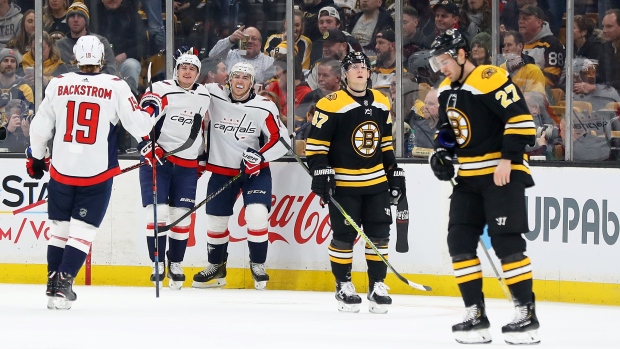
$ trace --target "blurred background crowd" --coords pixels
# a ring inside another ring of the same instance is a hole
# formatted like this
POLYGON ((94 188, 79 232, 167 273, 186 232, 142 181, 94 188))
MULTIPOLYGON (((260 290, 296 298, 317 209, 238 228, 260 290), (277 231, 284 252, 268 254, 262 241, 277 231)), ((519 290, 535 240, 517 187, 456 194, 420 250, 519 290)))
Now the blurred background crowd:
MULTIPOLYGON (((429 155, 438 114, 437 87, 444 77, 432 72, 428 60, 430 47, 436 35, 457 27, 472 46, 470 59, 475 65, 492 64, 506 69, 523 93, 537 126, 537 142, 527 149, 533 160, 566 160, 567 146, 574 161, 617 161, 620 153, 620 123, 618 116, 620 97, 620 11, 617 0, 574 0, 568 10, 574 24, 568 29, 566 1, 533 0, 297 0, 288 5, 284 0, 84 0, 0 0, 0 125, 7 128, 7 139, 0 141, 0 152, 23 152, 28 145, 29 123, 36 114, 35 90, 39 76, 43 90, 52 77, 77 69, 72 63, 72 46, 81 35, 98 34, 106 47, 106 64, 102 71, 125 79, 135 95, 140 97, 147 84, 147 66, 152 63, 153 81, 170 78, 167 47, 195 46, 202 61, 200 82, 226 84, 229 69, 239 61, 250 62, 257 71, 255 91, 275 101, 280 109, 280 117, 295 134, 296 151, 303 154, 308 128, 303 126, 312 119, 314 106, 319 99, 340 88, 342 75, 339 61, 350 51, 364 51, 372 61, 371 85, 392 99, 397 153, 405 157, 423 158, 429 155), (35 74, 35 51, 42 51, 42 75, 35 74), (287 45, 287 28, 293 32, 294 45, 287 45), (42 8, 42 18, 35 18, 36 3, 42 8), (294 106, 288 107, 287 93, 293 94, 294 106), (41 38, 35 35, 36 26, 43 28, 41 38), (567 98, 572 100, 572 109, 567 111, 567 98), (166 20, 166 13, 173 13, 172 21, 166 20), (497 9, 500 14, 494 19, 493 12, 497 9), (492 49, 495 35, 497 50, 492 49), (172 31, 165 26, 172 22, 172 31), (287 60, 291 51, 294 59, 287 60)), ((119 151, 124 154, 135 152, 135 142, 126 136, 119 151)))

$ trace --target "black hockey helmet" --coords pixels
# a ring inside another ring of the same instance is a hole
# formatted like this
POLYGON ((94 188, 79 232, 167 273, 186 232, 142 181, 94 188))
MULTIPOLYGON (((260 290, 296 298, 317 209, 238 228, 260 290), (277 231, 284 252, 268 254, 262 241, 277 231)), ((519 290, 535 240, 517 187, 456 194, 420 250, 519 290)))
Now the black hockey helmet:
POLYGON ((351 52, 350 52, 345 56, 341 62, 341 65, 345 72, 349 70, 348 69, 351 64, 360 63, 364 63, 366 67, 366 68, 370 70, 371 66, 370 60, 366 55, 365 53, 357 51, 353 51, 351 52))
POLYGON ((440 68, 434 58, 443 54, 448 54, 456 60, 459 49, 464 49, 467 57, 470 55, 470 48, 468 43, 464 36, 456 29, 449 29, 444 33, 436 37, 431 46, 430 55, 430 65, 435 72, 439 72, 440 68))

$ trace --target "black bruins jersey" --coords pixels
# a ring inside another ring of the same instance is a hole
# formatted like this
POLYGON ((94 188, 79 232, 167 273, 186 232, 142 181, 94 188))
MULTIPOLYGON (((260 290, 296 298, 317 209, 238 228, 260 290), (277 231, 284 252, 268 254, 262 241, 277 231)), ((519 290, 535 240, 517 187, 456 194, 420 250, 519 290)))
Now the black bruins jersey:
POLYGON ((388 190, 387 178, 385 169, 396 163, 392 142, 392 123, 390 113, 390 102, 387 97, 375 90, 369 89, 364 97, 354 97, 345 90, 340 90, 324 97, 317 102, 306 146, 306 155, 311 169, 329 166, 334 167, 336 183, 339 194, 350 195, 359 195, 372 194, 388 190))
POLYGON ((475 68, 462 84, 453 84, 446 78, 439 87, 439 123, 440 127, 451 127, 455 134, 456 140, 455 154, 457 155, 459 164, 458 176, 465 177, 492 175, 501 159, 509 159, 512 163, 511 175, 523 179, 527 186, 533 186, 533 182, 525 153, 525 146, 535 142, 535 125, 521 92, 511 81, 507 72, 499 67, 488 65, 483 65, 475 68))

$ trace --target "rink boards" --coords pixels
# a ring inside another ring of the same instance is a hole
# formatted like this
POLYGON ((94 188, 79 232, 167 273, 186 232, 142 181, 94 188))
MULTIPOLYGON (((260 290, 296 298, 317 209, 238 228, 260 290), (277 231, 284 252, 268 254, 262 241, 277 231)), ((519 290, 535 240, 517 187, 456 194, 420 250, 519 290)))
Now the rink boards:
MULTIPOLYGON (((529 239, 528 254, 532 258, 537 299, 545 300, 599 304, 620 305, 620 241, 620 201, 616 187, 620 173, 619 169, 533 167, 532 172, 537 185, 527 191, 530 232, 525 236, 529 239)), ((331 291, 334 287, 327 254, 327 247, 331 238, 328 210, 320 206, 318 198, 310 193, 310 178, 296 162, 278 162, 271 165, 274 185, 269 223, 269 252, 266 264, 271 278, 268 289, 331 291)), ((451 187, 449 183, 436 180, 427 164, 403 164, 407 178, 407 192, 410 206, 409 253, 401 254, 394 251, 395 233, 390 244, 389 259, 395 269, 412 281, 432 286, 434 291, 426 293, 413 290, 390 274, 387 281, 392 293, 458 296, 445 241, 451 187)), ((1 159, 0 171, 0 281, 7 283, 45 283, 46 244, 49 228, 44 205, 18 215, 12 215, 13 210, 46 197, 47 177, 38 182, 27 177, 23 159, 1 159)), ((93 245, 91 263, 81 270, 77 283, 99 285, 149 285, 150 265, 146 250, 144 214, 141 204, 137 170, 116 177, 109 209, 93 245)), ((230 235, 227 288, 251 288, 244 215, 239 199, 229 225, 230 235)), ((203 268, 206 261, 206 233, 204 209, 200 209, 193 222, 184 265, 189 287, 192 275, 203 268)), ((487 259, 481 249, 479 255, 483 265, 486 297, 504 297, 487 259)), ((354 250, 354 282, 360 291, 366 290, 365 264, 362 242, 354 250)), ((205 198, 208 174, 198 182, 197 203, 205 198)), ((136 161, 121 161, 121 168, 133 165, 136 161)), ((501 268, 491 249, 496 268, 501 268)))

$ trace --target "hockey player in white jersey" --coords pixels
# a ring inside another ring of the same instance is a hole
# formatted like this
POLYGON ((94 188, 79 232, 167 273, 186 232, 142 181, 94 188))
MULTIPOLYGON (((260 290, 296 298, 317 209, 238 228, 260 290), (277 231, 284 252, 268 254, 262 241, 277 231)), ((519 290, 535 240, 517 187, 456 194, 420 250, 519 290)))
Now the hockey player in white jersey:
POLYGON ((225 286, 227 250, 229 240, 228 221, 233 212, 233 207, 240 190, 243 196, 247 226, 247 236, 251 272, 257 289, 264 289, 269 278, 266 272, 264 264, 266 260, 268 247, 268 216, 271 206, 271 191, 272 185, 271 174, 268 162, 280 158, 288 151, 279 141, 280 136, 286 138, 286 130, 278 117, 278 109, 273 102, 261 96, 256 96, 253 89, 255 71, 253 66, 247 63, 237 63, 232 68, 229 75, 227 88, 216 84, 206 84, 207 88, 211 94, 211 103, 209 109, 210 120, 207 139, 208 151, 206 169, 212 172, 207 189, 207 196, 215 192, 241 172, 241 180, 235 181, 214 199, 206 203, 208 265, 204 270, 194 275, 193 287, 201 288, 225 286))
MULTIPOLYGON (((175 53, 176 61, 172 80, 165 80, 152 84, 152 90, 144 94, 142 102, 149 100, 152 92, 162 97, 168 103, 161 110, 156 119, 156 155, 161 158, 165 152, 171 152, 179 148, 188 140, 196 114, 200 115, 200 123, 205 116, 210 103, 210 95, 204 85, 197 84, 196 80, 200 73, 201 63, 194 49, 184 47, 175 53)), ((191 146, 168 157, 164 160, 159 159, 151 160, 152 144, 150 139, 146 139, 139 144, 143 157, 153 166, 157 165, 156 177, 157 203, 157 219, 160 226, 165 225, 168 220, 175 221, 194 207, 197 179, 198 155, 203 153, 204 141, 202 127, 191 146)), ((168 241, 167 261, 169 284, 170 289, 180 290, 185 279, 181 264, 184 258, 190 229, 191 217, 190 215, 168 231, 158 231, 157 251, 164 252, 168 241)), ((152 172, 152 166, 142 166, 140 170, 140 180, 142 196, 142 203, 146 210, 147 225, 146 232, 148 250, 153 266, 151 281, 155 281, 155 250, 152 172)), ((159 280, 163 280, 165 274, 163 258, 159 258, 158 270, 160 274, 159 280)))
POLYGON ((73 282, 85 260, 108 206, 112 187, 112 177, 120 173, 117 157, 117 136, 121 121, 124 128, 138 140, 149 133, 153 125, 150 114, 156 114, 161 105, 161 99, 156 95, 143 107, 148 107, 148 113, 139 106, 128 85, 116 76, 100 73, 104 60, 104 47, 97 37, 88 35, 78 39, 73 50, 80 72, 63 74, 51 80, 45 92, 45 97, 30 127, 30 146, 27 150, 27 171, 32 178, 41 179, 46 171, 50 172, 48 192, 48 217, 51 223, 47 254, 48 268, 47 296, 49 309, 69 309, 78 296, 72 289, 73 282), (50 164, 49 151, 46 146, 48 141, 53 138, 53 156, 50 164))

